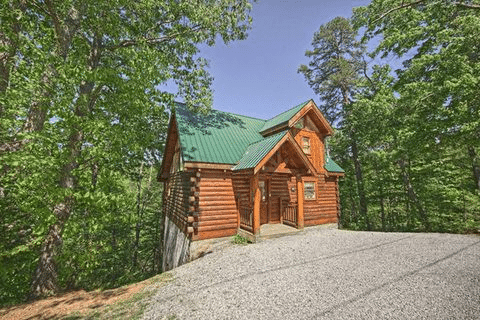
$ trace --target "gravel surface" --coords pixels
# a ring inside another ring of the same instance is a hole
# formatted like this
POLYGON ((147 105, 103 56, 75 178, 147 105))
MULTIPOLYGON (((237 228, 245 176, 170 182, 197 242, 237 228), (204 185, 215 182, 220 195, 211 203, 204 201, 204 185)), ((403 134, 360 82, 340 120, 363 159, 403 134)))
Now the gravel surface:
POLYGON ((151 304, 143 316, 147 319, 295 319, 480 319, 480 236, 469 235, 402 233, 358 232, 313 227, 300 234, 267 240, 245 246, 237 245, 212 253, 192 262, 172 270, 175 280, 162 287, 152 299, 151 304))

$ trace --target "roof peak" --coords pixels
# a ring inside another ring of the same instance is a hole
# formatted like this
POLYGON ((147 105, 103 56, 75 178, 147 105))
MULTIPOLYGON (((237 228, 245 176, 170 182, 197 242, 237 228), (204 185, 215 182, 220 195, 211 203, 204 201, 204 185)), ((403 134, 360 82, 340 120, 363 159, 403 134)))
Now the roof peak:
POLYGON ((313 100, 314 99, 310 99, 306 101, 299 104, 297 104, 297 105, 282 112, 267 120, 265 121, 269 121, 273 119, 281 116, 286 113, 287 113, 292 110, 298 108, 298 107, 306 105, 307 103, 313 100))

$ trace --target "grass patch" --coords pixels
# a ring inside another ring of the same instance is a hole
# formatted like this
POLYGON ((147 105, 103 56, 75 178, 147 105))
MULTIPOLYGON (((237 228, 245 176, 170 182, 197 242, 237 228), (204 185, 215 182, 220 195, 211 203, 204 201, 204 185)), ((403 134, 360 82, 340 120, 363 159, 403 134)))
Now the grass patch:
POLYGON ((78 314, 71 314, 64 318, 66 320, 97 320, 118 319, 120 320, 125 319, 140 319, 142 316, 149 303, 149 298, 155 294, 158 288, 168 282, 173 280, 173 276, 169 273, 163 273, 149 279, 147 285, 139 291, 126 299, 110 305, 104 306, 94 311, 84 315, 78 314))
POLYGON ((117 288, 105 290, 96 290, 92 291, 78 290, 65 293, 32 302, 0 308, 0 319, 7 319, 68 320, 72 320, 135 319, 140 319, 148 305, 150 301, 150 297, 154 295, 160 287, 173 280, 173 275, 170 273, 163 273, 139 282, 117 288))
POLYGON ((248 239, 238 234, 237 234, 233 236, 231 241, 233 244, 244 245, 248 245, 246 244, 251 243, 248 239))

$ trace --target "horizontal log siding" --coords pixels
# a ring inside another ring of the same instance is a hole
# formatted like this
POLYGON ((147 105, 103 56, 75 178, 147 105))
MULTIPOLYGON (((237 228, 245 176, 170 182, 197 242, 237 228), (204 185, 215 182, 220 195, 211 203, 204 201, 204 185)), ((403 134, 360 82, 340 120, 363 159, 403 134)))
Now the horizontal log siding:
POLYGON ((234 190, 232 183, 232 175, 229 171, 209 169, 202 169, 199 173, 201 177, 197 177, 197 182, 196 189, 198 193, 198 216, 197 221, 196 240, 229 236, 236 234, 238 222, 238 213, 234 190))
POLYGON ((328 178, 321 176, 316 182, 317 186, 316 191, 316 200, 304 200, 304 216, 305 226, 309 226, 330 223, 337 223, 337 182, 335 177, 328 178))
POLYGON ((189 197, 191 193, 191 183, 190 179, 193 175, 193 172, 184 171, 182 172, 177 172, 171 175, 166 182, 167 186, 164 209, 166 214, 172 222, 176 224, 179 229, 186 232, 187 228, 187 218, 190 206, 189 201, 189 197))

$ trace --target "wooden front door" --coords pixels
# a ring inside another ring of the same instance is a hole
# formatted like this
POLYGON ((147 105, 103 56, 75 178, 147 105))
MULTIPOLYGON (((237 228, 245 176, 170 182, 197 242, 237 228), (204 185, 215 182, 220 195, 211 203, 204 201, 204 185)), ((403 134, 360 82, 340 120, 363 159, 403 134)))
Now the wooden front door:
POLYGON ((260 180, 259 182, 259 186, 261 193, 260 215, 260 224, 265 224, 269 223, 269 206, 269 197, 270 185, 269 180, 260 180))

